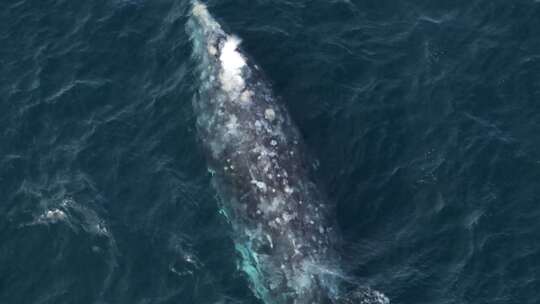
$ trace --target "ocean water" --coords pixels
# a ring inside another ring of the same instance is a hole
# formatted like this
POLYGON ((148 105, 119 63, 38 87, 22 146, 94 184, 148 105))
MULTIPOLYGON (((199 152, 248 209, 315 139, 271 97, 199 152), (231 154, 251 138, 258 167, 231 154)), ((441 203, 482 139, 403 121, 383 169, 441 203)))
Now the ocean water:
MULTIPOLYGON (((314 163, 319 184, 337 207, 336 217, 343 239, 344 264, 357 281, 382 292, 394 303, 540 303, 540 3, 532 0, 410 1, 364 0, 261 0, 251 1, 223 0, 207 2, 210 10, 225 28, 241 37, 244 50, 262 67, 301 131, 314 163)), ((192 72, 191 45, 185 30, 189 1, 141 0, 51 1, 3 0, 0 7, 0 304, 40 303, 172 303, 193 304, 258 303, 243 273, 237 269, 230 228, 220 212, 195 129, 195 119, 191 103, 198 85, 192 72)))

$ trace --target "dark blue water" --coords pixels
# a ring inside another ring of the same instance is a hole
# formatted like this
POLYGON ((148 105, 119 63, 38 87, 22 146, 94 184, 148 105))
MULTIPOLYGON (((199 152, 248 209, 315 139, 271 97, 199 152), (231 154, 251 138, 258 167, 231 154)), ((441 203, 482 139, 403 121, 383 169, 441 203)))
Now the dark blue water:
MULTIPOLYGON (((540 303, 540 3, 530 0, 421 1, 355 0, 242 1, 224 0, 209 2, 209 9, 227 29, 242 37, 244 49, 258 62, 283 98, 318 163, 317 173, 327 194, 338 206, 337 217, 344 239, 345 266, 357 280, 386 294, 395 303, 540 303)), ((22 1, 3 0, 0 7, 0 303, 194 303, 256 303, 244 274, 238 270, 229 227, 219 212, 196 134, 191 101, 197 85, 192 73, 191 46, 185 31, 189 2, 168 0, 22 1)))

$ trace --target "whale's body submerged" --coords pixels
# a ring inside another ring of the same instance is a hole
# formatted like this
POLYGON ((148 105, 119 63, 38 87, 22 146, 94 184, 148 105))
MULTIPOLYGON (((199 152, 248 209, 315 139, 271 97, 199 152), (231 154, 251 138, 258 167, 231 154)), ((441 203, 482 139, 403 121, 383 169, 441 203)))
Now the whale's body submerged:
POLYGON ((333 225, 329 220, 329 206, 325 204, 319 191, 308 177, 308 166, 302 156, 299 133, 283 106, 279 104, 257 66, 253 65, 239 49, 239 39, 227 34, 211 16, 203 4, 194 2, 188 27, 193 43, 193 51, 201 84, 193 105, 197 116, 197 129, 208 155, 210 169, 214 174, 215 183, 227 214, 234 229, 236 247, 242 258, 242 269, 248 274, 254 293, 266 303, 288 304, 365 303, 377 302, 384 303, 388 301, 381 293, 367 290, 343 297, 338 285, 339 272, 333 246, 335 238, 333 225))

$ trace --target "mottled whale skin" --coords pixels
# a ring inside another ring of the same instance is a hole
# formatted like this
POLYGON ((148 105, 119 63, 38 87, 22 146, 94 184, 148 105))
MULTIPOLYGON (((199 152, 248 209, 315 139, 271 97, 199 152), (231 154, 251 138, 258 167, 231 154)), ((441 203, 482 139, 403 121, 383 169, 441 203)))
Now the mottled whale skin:
POLYGON ((358 291, 344 297, 338 285, 341 272, 334 248, 336 237, 334 226, 330 218, 331 208, 309 177, 309 165, 303 157, 300 134, 284 107, 273 94, 271 88, 259 68, 253 64, 239 47, 240 39, 226 33, 209 13, 205 5, 194 1, 187 28, 193 43, 193 54, 200 86, 193 103, 197 119, 197 130, 208 156, 209 167, 225 211, 234 231, 234 241, 241 258, 241 267, 248 277, 255 295, 265 303, 286 304, 365 303, 388 303, 387 299, 380 293, 369 290, 358 291))

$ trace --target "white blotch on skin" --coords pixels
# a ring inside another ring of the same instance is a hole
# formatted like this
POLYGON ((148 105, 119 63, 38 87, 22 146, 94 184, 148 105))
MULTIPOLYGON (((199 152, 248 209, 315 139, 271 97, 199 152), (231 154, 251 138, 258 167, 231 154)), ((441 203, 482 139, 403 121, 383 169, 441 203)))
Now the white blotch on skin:
POLYGON ((251 183, 256 185, 258 188, 264 192, 267 190, 267 185, 263 182, 255 180, 252 180, 251 183))
POLYGON ((250 90, 246 90, 241 94, 240 99, 242 102, 247 103, 250 101, 252 96, 253 96, 253 92, 249 91, 250 90))
POLYGON ((270 243, 270 247, 273 248, 273 242, 271 236, 268 234, 266 234, 266 237, 269 243, 270 243))
POLYGON ((269 108, 265 110, 264 114, 265 118, 271 122, 275 119, 275 111, 273 109, 269 108))
POLYGON ((294 214, 284 213, 282 217, 285 222, 288 222, 295 218, 297 216, 294 214))
POLYGON ((239 126, 237 117, 235 115, 231 115, 229 118, 229 120, 226 125, 227 131, 229 134, 233 134, 234 135, 238 133, 238 128, 239 126))

